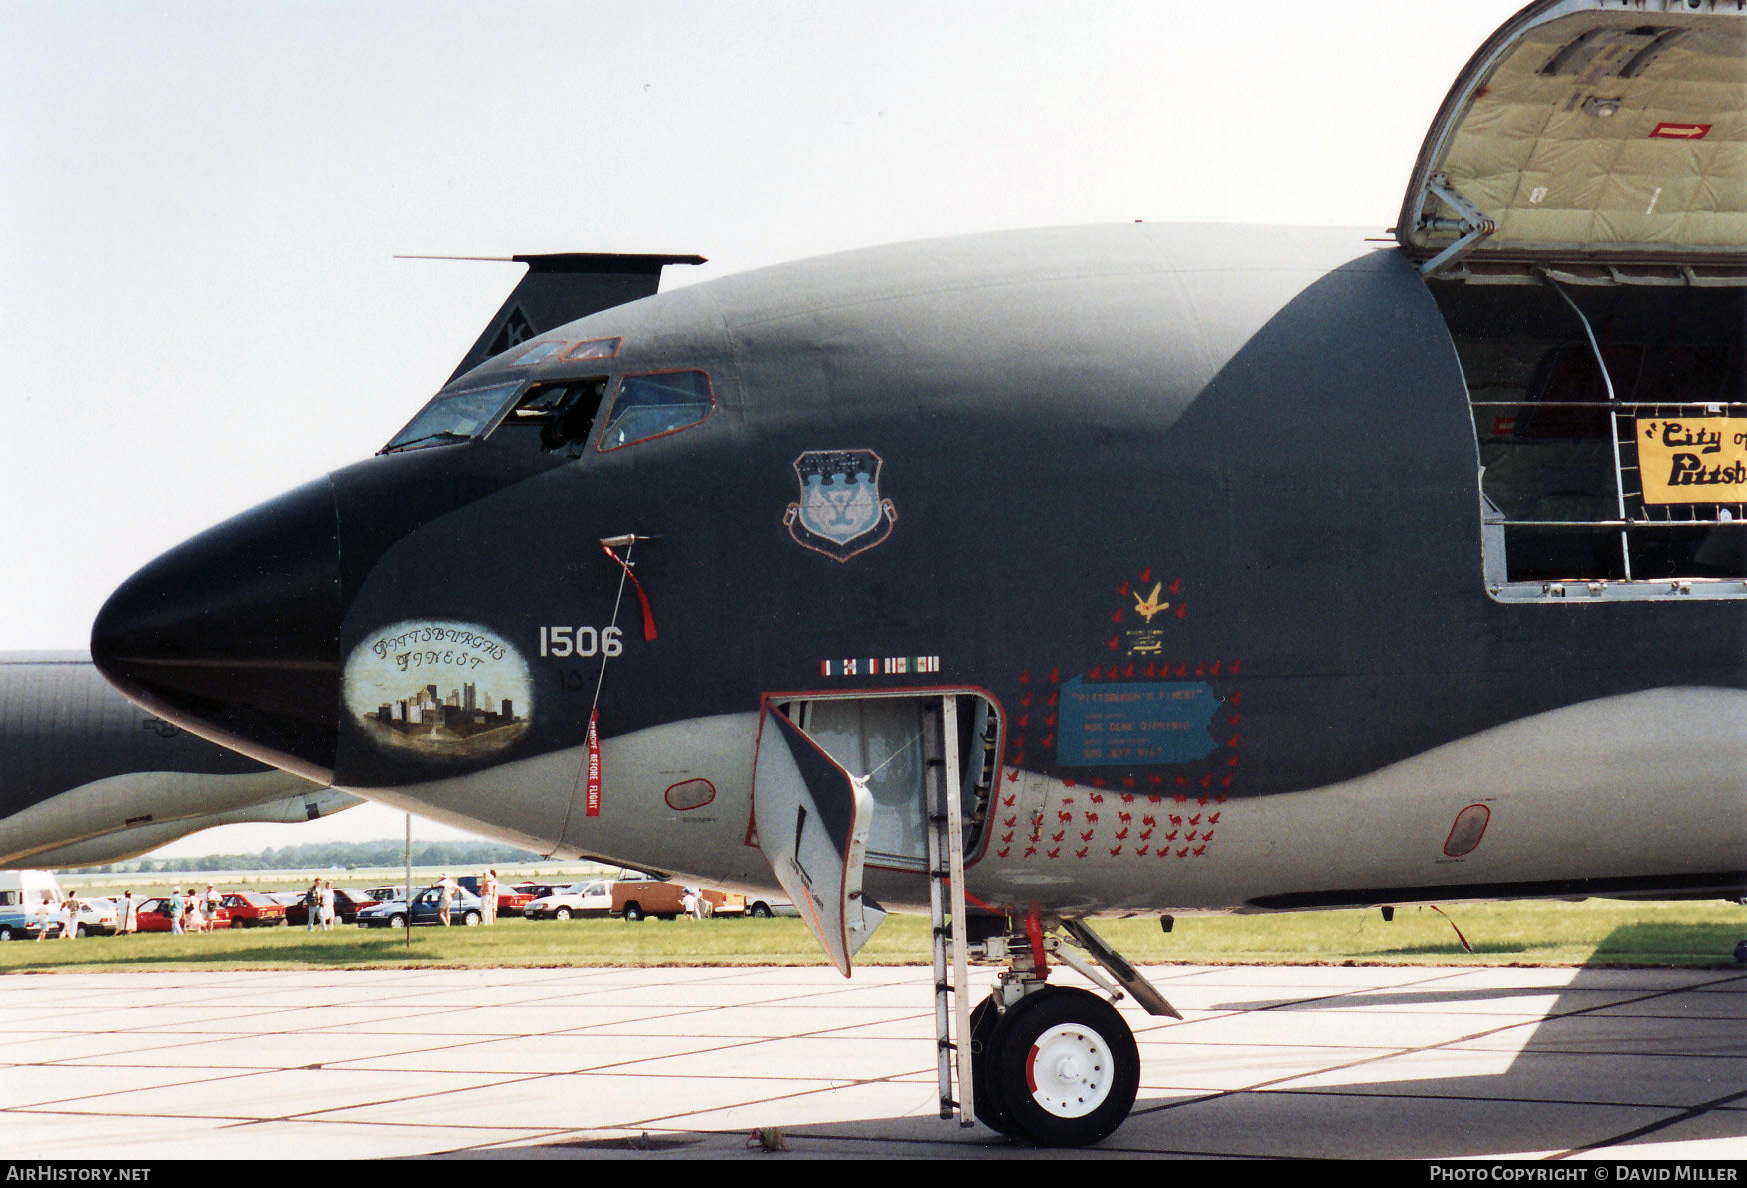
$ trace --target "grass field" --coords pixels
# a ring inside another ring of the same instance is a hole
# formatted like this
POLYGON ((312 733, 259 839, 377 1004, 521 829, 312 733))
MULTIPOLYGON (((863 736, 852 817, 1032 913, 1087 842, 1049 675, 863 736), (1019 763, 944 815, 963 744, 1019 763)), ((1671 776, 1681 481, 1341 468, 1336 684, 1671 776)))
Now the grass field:
MULTIPOLYGON (((1733 966, 1734 945, 1747 937, 1747 907, 1723 902, 1590 902, 1479 904, 1447 908, 1476 951, 1465 952, 1448 920, 1430 908, 1402 908, 1389 923, 1376 911, 1313 912, 1234 917, 1180 917, 1168 936, 1153 918, 1096 922, 1095 927, 1122 955, 1137 963, 1214 963, 1733 966)), ((409 947, 404 933, 344 926, 326 934, 288 928, 241 929, 198 936, 160 934, 0 944, 0 973, 109 969, 339 968, 520 966, 824 964, 818 946, 799 919, 717 919, 705 921, 503 920, 492 928, 415 928, 409 947)), ((920 916, 889 917, 856 960, 869 964, 919 964, 928 962, 928 921, 920 916)))

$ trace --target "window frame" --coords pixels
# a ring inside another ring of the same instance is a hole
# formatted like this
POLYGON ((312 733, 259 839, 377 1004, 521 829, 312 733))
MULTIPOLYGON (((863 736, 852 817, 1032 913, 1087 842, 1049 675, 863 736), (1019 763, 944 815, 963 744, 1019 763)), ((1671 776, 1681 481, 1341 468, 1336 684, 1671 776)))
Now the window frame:
POLYGON ((482 441, 490 436, 525 395, 532 382, 528 377, 514 377, 452 389, 441 389, 426 401, 410 420, 378 451, 379 455, 482 441), (429 442, 423 445, 414 444, 437 434, 427 434, 400 445, 394 444, 419 418, 439 400, 457 398, 501 388, 507 393, 499 407, 474 432, 457 440, 429 442))
POLYGON ((596 452, 604 454, 690 430, 704 423, 712 416, 718 407, 713 380, 705 368, 694 366, 623 373, 616 376, 607 397, 603 400, 604 410, 599 416, 600 426, 596 433, 596 452), (703 376, 706 390, 709 396, 709 404, 704 414, 695 421, 664 431, 611 446, 605 444, 606 433, 612 423, 626 380, 665 375, 687 374, 694 373, 703 376))

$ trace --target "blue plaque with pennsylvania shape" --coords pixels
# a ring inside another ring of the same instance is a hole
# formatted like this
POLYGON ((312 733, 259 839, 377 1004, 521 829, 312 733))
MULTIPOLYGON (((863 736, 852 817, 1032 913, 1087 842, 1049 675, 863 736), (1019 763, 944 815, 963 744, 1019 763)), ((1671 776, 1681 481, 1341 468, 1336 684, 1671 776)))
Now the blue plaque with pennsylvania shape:
POLYGON ((1218 746, 1211 732, 1212 717, 1220 703, 1206 682, 1087 683, 1081 676, 1062 685, 1056 764, 1063 767, 1090 766, 1134 767, 1188 763, 1207 757, 1218 746))

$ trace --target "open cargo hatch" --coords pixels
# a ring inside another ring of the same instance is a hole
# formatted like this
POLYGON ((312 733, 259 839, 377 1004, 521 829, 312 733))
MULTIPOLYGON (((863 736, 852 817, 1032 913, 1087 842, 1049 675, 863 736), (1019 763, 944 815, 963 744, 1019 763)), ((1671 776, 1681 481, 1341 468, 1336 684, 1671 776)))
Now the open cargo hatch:
POLYGON ((1501 602, 1747 597, 1747 175, 1747 0, 1539 0, 1514 16, 1475 53, 1442 106, 1418 160, 1395 233, 1406 255, 1418 264, 1451 332, 1472 409, 1479 467, 1480 569, 1488 594, 1501 602))
POLYGON ((1466 260, 1740 266, 1747 241, 1747 7, 1743 0, 1542 0, 1522 10, 1491 37, 1470 60, 1437 114, 1417 161, 1395 231, 1402 248, 1430 275, 1466 260))

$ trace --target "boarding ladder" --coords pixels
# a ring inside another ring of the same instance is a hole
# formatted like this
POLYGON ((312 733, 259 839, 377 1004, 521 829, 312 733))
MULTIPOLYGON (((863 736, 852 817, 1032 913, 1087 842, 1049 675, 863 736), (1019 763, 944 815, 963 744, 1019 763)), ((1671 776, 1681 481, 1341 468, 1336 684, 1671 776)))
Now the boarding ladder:
POLYGON ((927 768, 927 832, 940 1117, 948 1120, 956 1112, 961 1126, 973 1126, 975 1108, 970 1041, 968 967, 961 788, 957 699, 949 694, 924 707, 923 750, 927 768), (954 1095, 955 1063, 958 1089, 954 1095))

